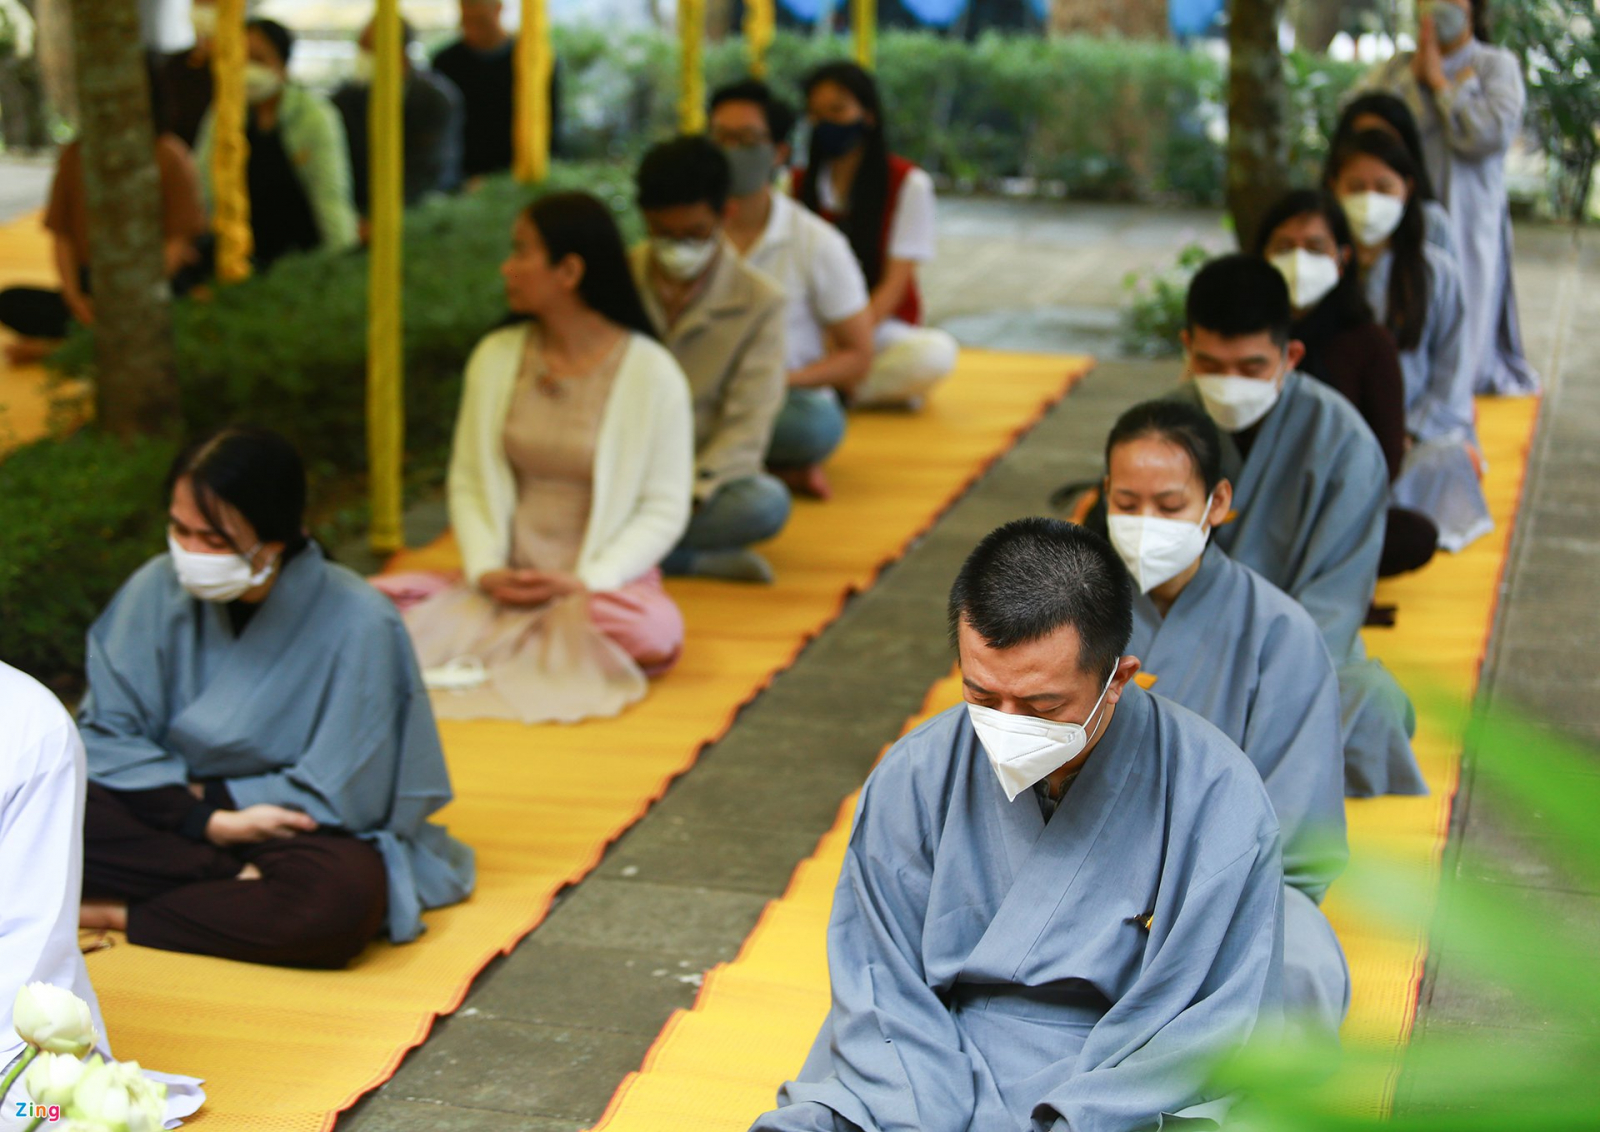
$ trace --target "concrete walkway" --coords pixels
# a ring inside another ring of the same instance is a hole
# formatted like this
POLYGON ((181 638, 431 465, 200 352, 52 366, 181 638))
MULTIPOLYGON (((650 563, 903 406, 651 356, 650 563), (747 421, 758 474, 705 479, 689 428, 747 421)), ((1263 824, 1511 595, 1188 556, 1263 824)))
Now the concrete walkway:
MULTIPOLYGON (((461 1010, 441 1024, 391 1081, 339 1122, 340 1132, 569 1132, 593 1124, 624 1074, 634 1069, 671 1011, 692 1002, 701 972, 734 954, 767 900, 775 898, 873 761, 950 661, 941 612, 948 584, 974 541, 1002 521, 1045 510, 1051 488, 1098 472, 1103 435, 1120 409, 1175 382, 1177 364, 1114 357, 1125 274, 1164 266, 1192 239, 1221 250, 1229 241, 1215 212, 963 200, 942 204, 940 257, 925 287, 932 314, 971 344, 1020 349, 1096 352, 1101 366, 804 653, 607 856, 597 872, 564 895, 548 920, 480 979, 461 1010)), ((1600 724, 1585 708, 1595 695, 1600 613, 1584 587, 1600 567, 1594 438, 1600 414, 1599 349, 1573 332, 1584 317, 1599 319, 1597 236, 1536 227, 1519 232, 1518 278, 1531 354, 1552 385, 1503 613, 1485 678, 1486 694, 1540 709, 1545 720, 1600 738, 1600 724)), ((1489 868, 1508 887, 1552 887, 1561 883, 1526 837, 1490 825, 1488 800, 1473 790, 1469 764, 1454 843, 1463 868, 1489 868)), ((1423 1034, 1451 1027, 1497 1027, 1513 1042, 1519 1027, 1539 1026, 1513 1003, 1454 970, 1446 955, 1431 970, 1420 1025, 1423 1034)), ((1582 896, 1571 914, 1600 929, 1600 896, 1582 896)), ((440 520, 436 511, 417 514, 419 536, 440 520)))

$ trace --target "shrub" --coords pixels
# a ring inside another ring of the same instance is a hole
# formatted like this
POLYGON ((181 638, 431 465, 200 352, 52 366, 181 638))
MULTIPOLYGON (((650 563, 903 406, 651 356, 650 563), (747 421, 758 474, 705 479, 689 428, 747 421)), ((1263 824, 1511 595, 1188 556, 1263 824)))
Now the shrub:
POLYGON ((169 442, 145 440, 126 445, 88 430, 65 441, 43 441, 24 447, 0 462, 0 610, 0 659, 60 687, 62 676, 81 670, 86 628, 126 577, 160 547, 166 514, 160 486, 177 449, 169 442))

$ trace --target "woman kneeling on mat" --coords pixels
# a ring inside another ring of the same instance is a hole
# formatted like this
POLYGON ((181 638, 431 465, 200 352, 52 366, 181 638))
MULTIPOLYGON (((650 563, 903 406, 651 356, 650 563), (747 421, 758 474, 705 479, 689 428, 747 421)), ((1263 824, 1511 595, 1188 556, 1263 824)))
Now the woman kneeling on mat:
POLYGON ((79 714, 90 776, 85 824, 84 927, 124 929, 135 944, 262 963, 341 968, 383 931, 397 944, 422 932, 421 911, 465 899, 474 882, 473 852, 426 819, 452 798, 435 723, 403 625, 390 604, 351 571, 330 562, 304 532, 305 473, 291 444, 265 429, 229 428, 180 455, 170 475, 169 553, 150 560, 131 577, 88 633, 88 693, 79 714))
POLYGON ((658 342, 633 280, 620 235, 605 204, 581 192, 543 196, 515 221, 512 252, 502 267, 509 306, 529 321, 495 330, 480 342, 468 363, 448 478, 449 509, 465 577, 406 612, 406 617, 442 717, 515 717, 530 722, 614 715, 646 694, 646 675, 664 671, 676 661, 683 641, 682 615, 662 587, 658 565, 680 540, 690 518, 694 465, 692 409, 687 381, 671 353, 658 342))

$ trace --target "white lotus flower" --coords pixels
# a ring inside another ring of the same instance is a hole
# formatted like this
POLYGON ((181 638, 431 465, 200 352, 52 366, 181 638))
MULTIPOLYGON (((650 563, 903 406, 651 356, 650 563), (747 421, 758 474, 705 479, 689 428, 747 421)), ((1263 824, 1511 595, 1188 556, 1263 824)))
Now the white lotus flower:
POLYGON ((87 1003, 69 991, 39 981, 24 986, 18 991, 13 1008, 13 1027, 24 1042, 44 1052, 68 1054, 80 1058, 89 1052, 97 1038, 87 1003))

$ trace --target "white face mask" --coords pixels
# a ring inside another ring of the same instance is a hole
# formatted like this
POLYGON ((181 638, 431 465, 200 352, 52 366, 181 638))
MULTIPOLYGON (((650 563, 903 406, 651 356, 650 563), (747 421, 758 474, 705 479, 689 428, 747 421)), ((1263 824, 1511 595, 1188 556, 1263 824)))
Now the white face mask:
POLYGON ((1350 194, 1339 198, 1351 226, 1354 237, 1361 246, 1370 248, 1383 243, 1395 232, 1404 215, 1406 201, 1398 197, 1370 191, 1350 194))
POLYGON ((230 602, 268 580, 277 568, 276 557, 258 571, 252 572, 249 559, 259 550, 259 543, 247 558, 231 552, 219 553, 192 552, 181 547, 169 532, 168 548, 180 585, 192 596, 207 602, 230 602))
POLYGON ((375 59, 371 52, 361 49, 354 60, 353 80, 357 85, 370 86, 375 74, 375 59))
POLYGON ((1419 6, 1419 16, 1432 15, 1437 43, 1442 49, 1456 42, 1468 29, 1468 15, 1463 9, 1447 0, 1432 0, 1432 2, 1419 6))
POLYGON ((191 9, 191 21, 197 40, 209 40, 215 37, 218 21, 217 8, 213 5, 194 4, 191 9))
MULTIPOLYGON (((1197 560, 1204 551, 1209 529, 1203 519, 1200 523, 1156 517, 1110 514, 1108 520, 1110 541, 1129 570, 1142 593, 1147 593, 1180 574, 1197 560)), ((1215 494, 1206 498, 1205 512, 1208 516, 1215 494)))
POLYGON ((256 105, 269 100, 281 91, 283 84, 283 79, 277 72, 263 64, 252 61, 246 64, 244 76, 246 97, 249 104, 256 105))
POLYGON ((686 282, 699 277, 705 270, 717 252, 718 242, 716 238, 675 240, 657 237, 651 240, 652 253, 658 265, 668 277, 680 282, 686 282))
POLYGON ((1212 375, 1195 375, 1193 379, 1207 412, 1221 429, 1230 432, 1238 432, 1249 428, 1264 418, 1276 404, 1281 393, 1282 371, 1270 380, 1230 374, 1212 375))
POLYGON ((1333 257, 1297 248, 1271 257, 1269 261, 1284 277, 1290 291, 1292 304, 1296 310, 1309 310, 1336 287, 1340 278, 1339 263, 1333 257))
POLYGON ((1032 716, 1014 715, 971 703, 966 704, 970 720, 1009 802, 1056 770, 1078 758, 1088 741, 1090 722, 1095 718, 1115 676, 1115 668, 1084 723, 1063 723, 1032 716))

